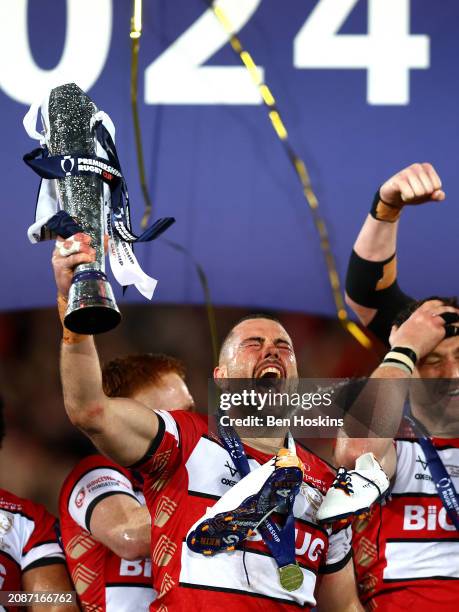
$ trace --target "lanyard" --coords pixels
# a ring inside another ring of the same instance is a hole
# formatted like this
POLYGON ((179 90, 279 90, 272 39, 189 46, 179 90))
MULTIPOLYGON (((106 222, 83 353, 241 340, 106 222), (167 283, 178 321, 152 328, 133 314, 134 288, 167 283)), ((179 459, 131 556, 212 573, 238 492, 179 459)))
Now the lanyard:
POLYGON ((459 497, 452 481, 431 439, 427 436, 427 432, 421 423, 410 414, 405 416, 415 431, 422 433, 418 441, 424 453, 429 470, 439 496, 448 516, 459 532, 459 497))
MULTIPOLYGON (((259 525, 258 529, 265 543, 268 547, 278 566, 279 570, 287 566, 293 566, 296 564, 295 547, 295 521, 293 513, 294 496, 290 495, 286 500, 287 518, 283 527, 281 529, 269 516, 259 525)), ((242 479, 251 471, 243 445, 236 431, 231 427, 222 427, 217 419, 218 434, 221 442, 229 454, 242 479)), ((287 444, 289 449, 294 451, 295 449, 293 438, 289 432, 287 435, 287 444)))
POLYGON ((426 458, 427 464, 439 496, 448 515, 459 532, 459 497, 456 491, 453 483, 431 439, 426 437, 420 437, 419 442, 426 458))

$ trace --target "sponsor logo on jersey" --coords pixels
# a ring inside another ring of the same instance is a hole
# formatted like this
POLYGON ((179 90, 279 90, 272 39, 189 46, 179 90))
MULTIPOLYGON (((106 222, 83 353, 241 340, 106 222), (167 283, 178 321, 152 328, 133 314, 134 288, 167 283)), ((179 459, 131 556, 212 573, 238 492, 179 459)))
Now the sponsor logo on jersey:
POLYGON ((119 575, 123 577, 134 577, 143 576, 150 579, 152 574, 151 569, 151 559, 145 559, 129 560, 121 559, 120 564, 119 575))
MULTIPOLYGON (((448 465, 445 464, 444 466, 449 475, 453 478, 459 478, 459 466, 454 465, 450 464, 448 465)), ((424 472, 428 471, 428 465, 427 461, 418 454, 417 456, 416 463, 419 463, 422 467, 424 472)), ((419 473, 419 472, 415 474, 415 479, 420 480, 432 481, 432 478, 429 473, 425 474, 426 473, 419 473)))
POLYGON ((225 464, 225 468, 226 466, 229 470, 232 478, 235 476, 238 471, 237 468, 236 468, 227 461, 225 464))
POLYGON ((451 523, 444 507, 439 508, 433 504, 426 507, 422 505, 405 505, 404 510, 403 529, 407 531, 417 531, 421 530, 434 531, 440 529, 447 531, 455 531, 455 526, 451 523))
POLYGON ((86 494, 85 487, 81 487, 76 496, 75 500, 75 504, 78 509, 80 509, 83 505, 86 494))

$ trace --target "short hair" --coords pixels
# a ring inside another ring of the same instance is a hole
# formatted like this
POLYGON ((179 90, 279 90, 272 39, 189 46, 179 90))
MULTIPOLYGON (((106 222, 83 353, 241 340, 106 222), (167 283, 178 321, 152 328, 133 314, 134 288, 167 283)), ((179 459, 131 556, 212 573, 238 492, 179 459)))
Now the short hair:
POLYGON ((412 301, 405 306, 396 316, 393 321, 393 325, 398 327, 404 323, 418 308, 428 301, 437 300, 442 302, 446 306, 451 306, 459 309, 458 298, 454 296, 452 297, 446 297, 432 296, 421 300, 417 300, 412 301))
POLYGON ((161 379, 165 374, 174 373, 184 380, 186 372, 183 362, 171 356, 163 354, 150 354, 134 354, 112 360, 102 367, 102 382, 104 393, 110 397, 131 397, 136 393, 151 385, 161 385, 161 379))
POLYGON ((236 327, 241 323, 248 320, 257 319, 267 319, 275 322, 282 326, 282 324, 279 319, 273 315, 269 313, 260 313, 256 313, 250 314, 244 316, 235 322, 221 344, 221 348, 219 354, 219 362, 220 362, 224 352, 226 351, 227 347, 236 327))
POLYGON ((4 418, 3 401, 1 397, 0 398, 0 447, 1 447, 5 433, 5 425, 4 418))

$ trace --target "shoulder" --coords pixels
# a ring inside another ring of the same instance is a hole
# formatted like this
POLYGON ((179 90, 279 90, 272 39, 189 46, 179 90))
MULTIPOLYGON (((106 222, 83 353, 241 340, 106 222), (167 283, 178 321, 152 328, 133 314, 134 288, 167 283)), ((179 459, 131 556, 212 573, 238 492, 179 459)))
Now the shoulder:
POLYGON ((130 480, 132 477, 128 469, 120 466, 111 460, 104 456, 99 454, 93 454, 82 459, 76 464, 66 478, 61 489, 61 498, 71 491, 80 480, 86 476, 90 479, 97 474, 102 477, 105 474, 111 474, 115 476, 118 474, 130 480))
POLYGON ((89 507, 93 506, 104 497, 117 493, 130 495, 135 497, 134 488, 134 478, 131 472, 127 469, 118 465, 104 456, 95 454, 87 457, 77 463, 65 480, 60 492, 59 505, 61 520, 70 513, 71 517, 79 523, 85 524, 84 517, 89 507))
POLYGON ((178 444, 184 448, 186 455, 186 449, 194 446, 204 434, 208 433, 208 426, 207 415, 186 411, 173 411, 169 412, 161 411, 156 411, 163 424, 163 435, 169 434, 175 438, 178 444))
POLYGON ((12 493, 3 489, 0 489, 0 510, 2 510, 16 514, 19 514, 34 521, 38 519, 49 518, 54 519, 53 515, 47 511, 43 505, 24 498, 19 497, 12 493))

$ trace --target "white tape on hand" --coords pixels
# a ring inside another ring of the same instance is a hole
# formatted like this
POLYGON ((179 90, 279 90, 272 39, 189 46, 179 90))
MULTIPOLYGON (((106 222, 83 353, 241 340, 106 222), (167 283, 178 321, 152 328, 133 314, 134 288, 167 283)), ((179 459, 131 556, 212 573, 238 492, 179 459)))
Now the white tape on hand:
POLYGON ((56 248, 62 256, 67 256, 75 253, 79 253, 81 244, 79 240, 75 240, 74 236, 71 236, 64 241, 56 240, 56 248), (70 242, 71 243, 69 247, 63 245, 70 242))

